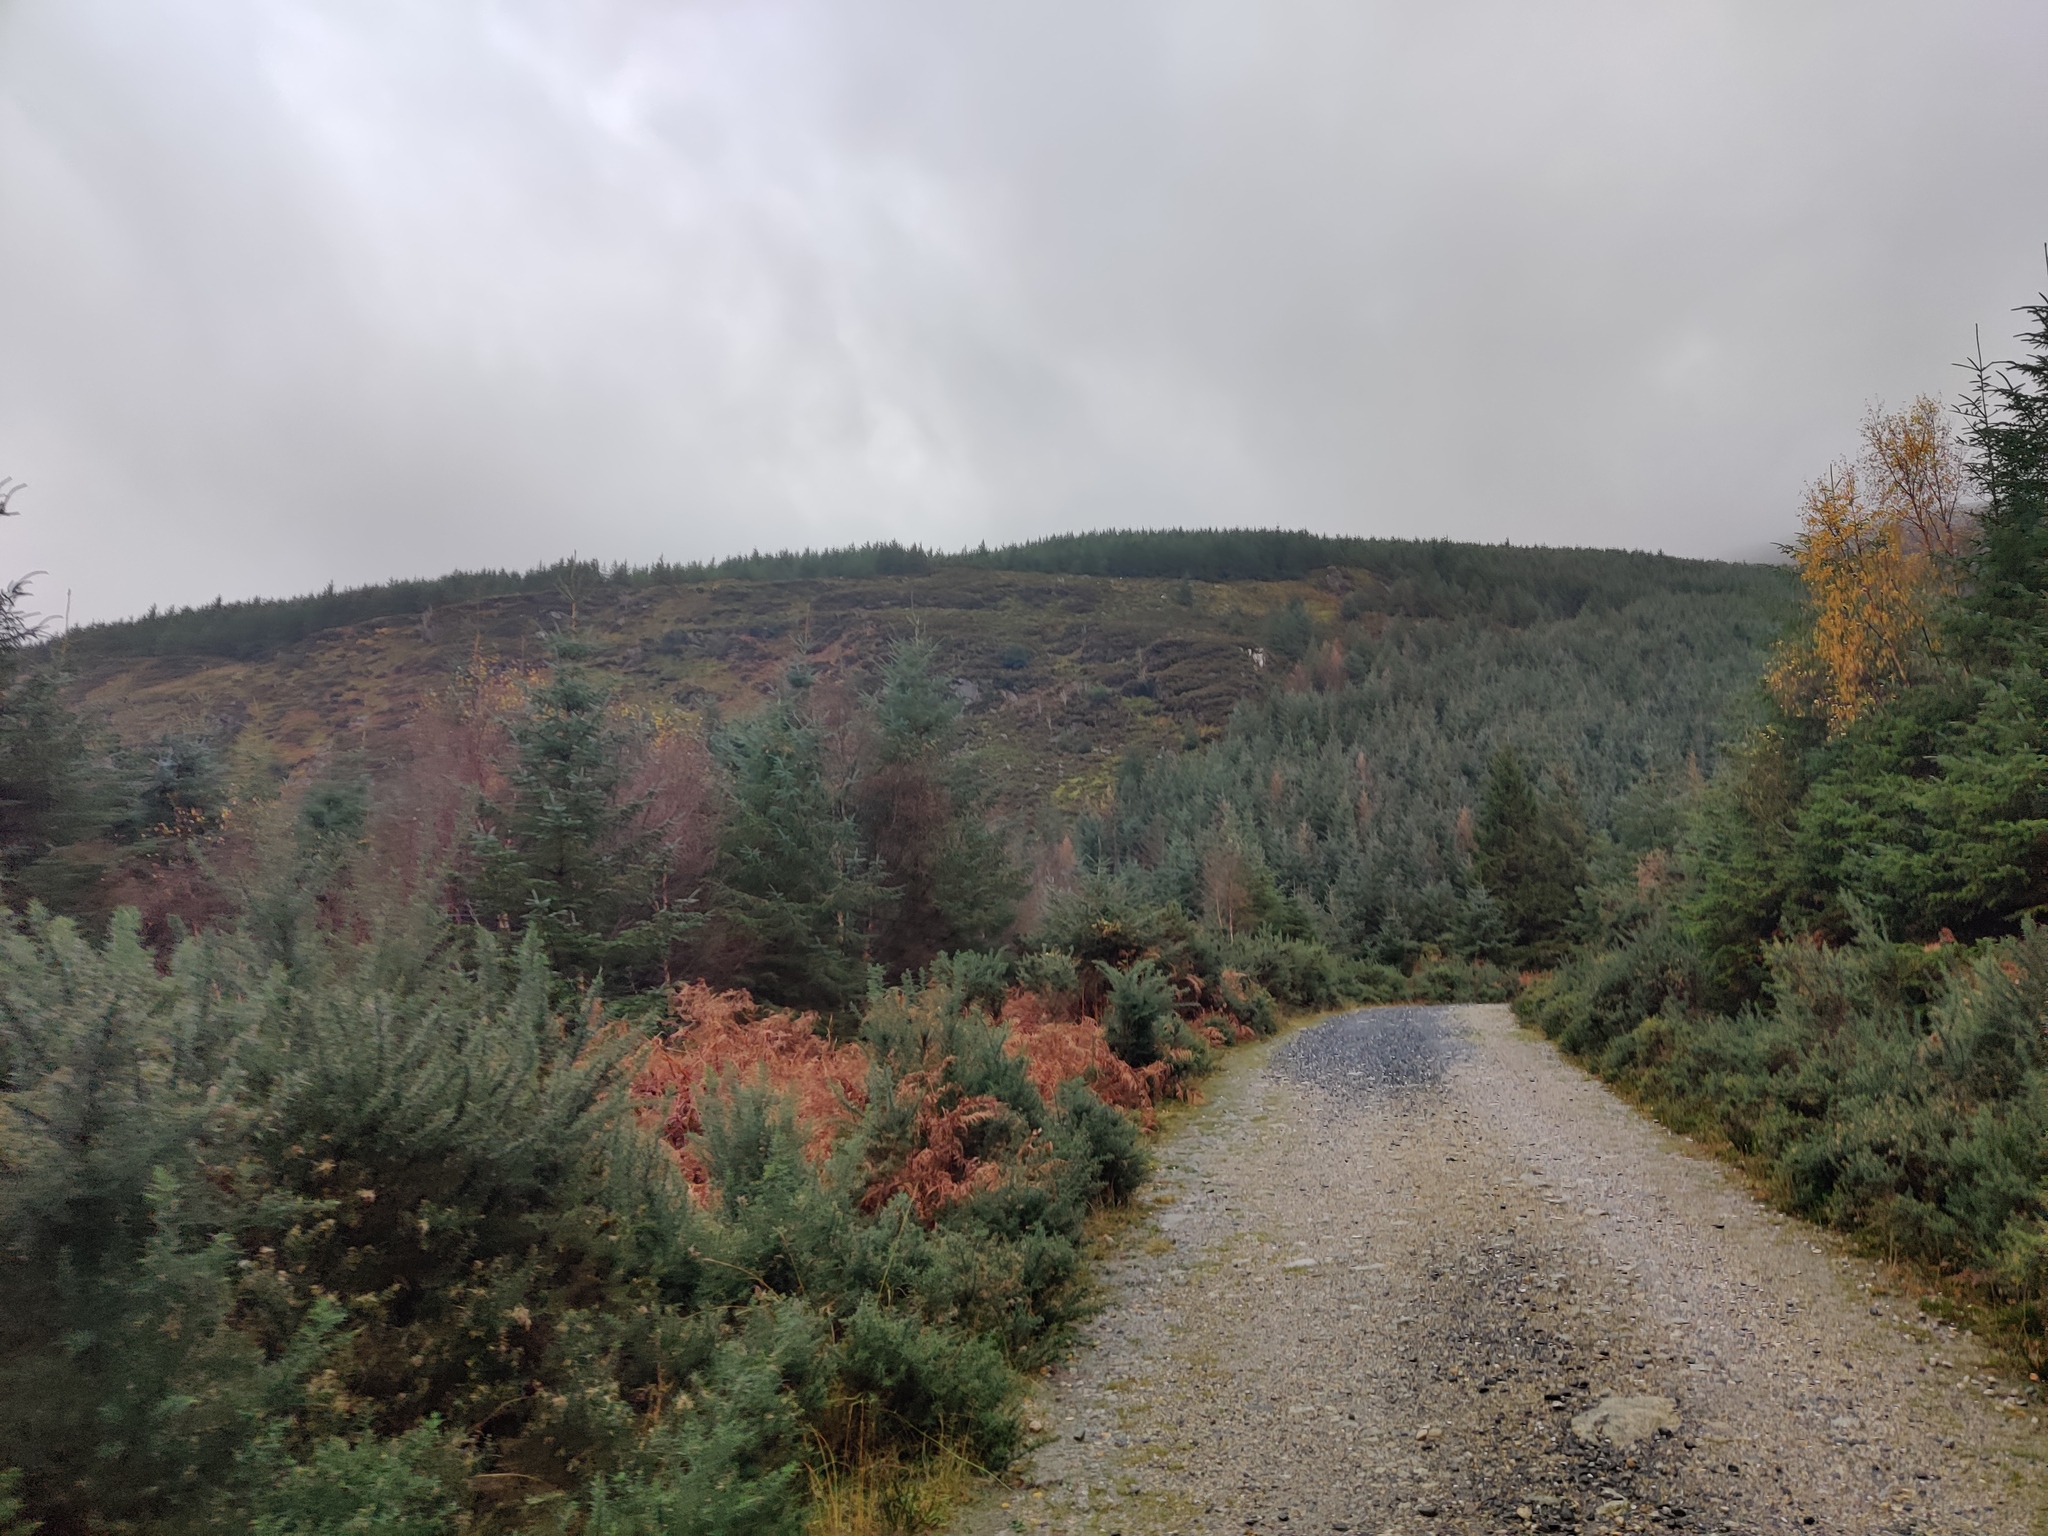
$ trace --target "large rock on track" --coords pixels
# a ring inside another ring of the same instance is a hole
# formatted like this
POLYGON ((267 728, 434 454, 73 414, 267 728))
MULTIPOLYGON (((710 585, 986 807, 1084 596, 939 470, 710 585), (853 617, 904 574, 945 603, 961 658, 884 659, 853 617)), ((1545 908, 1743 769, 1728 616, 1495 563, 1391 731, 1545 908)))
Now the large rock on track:
POLYGON ((1681 1425, 1674 1400, 1660 1396, 1610 1396, 1601 1399, 1595 1406, 1575 1416, 1571 1421, 1572 1435, 1588 1444, 1604 1443, 1617 1447, 1628 1447, 1661 1431, 1676 1434, 1681 1425))

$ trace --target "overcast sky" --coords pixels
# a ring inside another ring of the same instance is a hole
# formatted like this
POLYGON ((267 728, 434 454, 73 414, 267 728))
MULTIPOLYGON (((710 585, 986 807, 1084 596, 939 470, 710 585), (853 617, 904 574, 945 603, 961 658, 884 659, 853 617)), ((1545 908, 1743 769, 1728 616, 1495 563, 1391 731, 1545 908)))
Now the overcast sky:
POLYGON ((1954 389, 1977 323, 1995 356, 2048 278, 2048 6, 2041 3, 1298 2, 635 3, 631 0, 0 0, 0 473, 28 482, 0 536, 0 572, 45 568, 38 599, 80 616, 562 556, 641 560, 892 538, 950 547, 1107 525, 1232 524, 1757 556, 1789 534, 1801 484, 1848 447, 1867 404, 1954 389))

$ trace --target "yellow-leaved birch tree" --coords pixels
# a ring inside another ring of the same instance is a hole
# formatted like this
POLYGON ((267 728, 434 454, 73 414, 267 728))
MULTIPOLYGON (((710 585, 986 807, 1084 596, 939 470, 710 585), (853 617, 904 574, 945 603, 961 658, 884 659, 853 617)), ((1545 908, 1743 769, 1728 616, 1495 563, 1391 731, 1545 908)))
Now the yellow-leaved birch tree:
POLYGON ((1943 599, 1954 593, 1970 524, 1962 507, 1963 467, 1946 412, 1938 400, 1924 395, 1900 412, 1869 411, 1862 426, 1863 450, 1855 460, 1839 463, 1805 492, 1801 531, 1787 549, 1805 590, 1811 622, 1807 632, 1779 646, 1768 681, 1781 706, 1795 715, 1823 718, 1834 734, 1907 684, 1939 647, 1934 615, 1943 599))

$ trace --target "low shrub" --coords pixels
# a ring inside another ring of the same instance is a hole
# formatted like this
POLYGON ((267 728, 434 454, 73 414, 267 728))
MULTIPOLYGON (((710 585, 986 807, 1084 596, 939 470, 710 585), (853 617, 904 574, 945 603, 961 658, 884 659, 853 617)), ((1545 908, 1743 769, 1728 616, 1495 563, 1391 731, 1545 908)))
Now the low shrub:
POLYGON ((1511 1001, 1520 990, 1517 975, 1489 962, 1438 959, 1419 966, 1413 976, 1406 979, 1400 995, 1412 1001, 1442 1004, 1511 1001))
POLYGON ((1592 1058, 1605 1051, 1613 1041, 1672 1004, 1682 1012, 1706 996, 1705 962, 1694 940, 1669 913, 1663 913, 1613 947, 1590 951, 1547 979, 1537 981, 1518 1008, 1523 1017, 1577 1055, 1592 1058))
POLYGON ((1270 1036, 1277 1031, 1279 1022, 1272 995, 1261 985, 1240 971, 1226 968, 1220 976, 1214 993, 1225 1012, 1247 1036, 1270 1036))
POLYGON ((1149 1176, 1153 1162, 1130 1115, 1104 1102, 1077 1079, 1068 1079, 1057 1088, 1056 1104, 1071 1138, 1065 1154, 1086 1163, 1091 1197, 1119 1204, 1128 1202, 1149 1176))
POLYGON ((1072 1010, 1078 1008, 1080 1001, 1080 972, 1073 955, 1057 949, 1035 949, 1022 956, 1015 966, 1015 984, 1022 991, 1044 999, 1056 1009, 1072 1010))
POLYGON ((1079 1081, 1099 1100, 1150 1125, 1154 1106, 1172 1091, 1173 1063, 1157 1060, 1143 1069, 1133 1068, 1112 1050, 1102 1027, 1093 1020, 1056 1017, 1039 995, 1017 991, 1006 1002, 1002 1022, 1007 1032, 1002 1048, 1020 1057, 1042 1099, 1052 1100, 1066 1081, 1079 1081))
POLYGON ((929 970, 930 984, 947 988, 948 1006, 957 1010, 979 1005, 991 1018, 999 1013, 1010 984, 1015 967, 1010 957, 999 951, 959 951, 936 958, 929 970))
POLYGON ((1732 1016, 1698 1009, 1698 958, 1679 933, 1654 925, 1623 946, 1584 957, 1528 989, 1515 1005, 1523 1018, 1634 1095, 1674 1127, 1725 1145, 1763 1175, 1788 1210, 1864 1238, 1888 1255, 2018 1286, 2033 1285, 2028 1255, 2044 1232, 2043 1178, 2048 1178, 2048 1055, 2039 1023, 2048 1013, 2048 931, 2028 925, 2019 937, 1968 945, 1896 945, 1871 932, 1840 948, 1801 939, 1772 943, 1763 954, 1768 978, 1764 1003, 1732 1016))
POLYGON ((1405 1000, 1410 996, 1408 979, 1394 966, 1372 961, 1358 961, 1349 968, 1346 990, 1351 1000, 1364 1004, 1386 1004, 1405 1000))
POLYGON ((1097 962, 1110 989, 1103 1017, 1103 1030, 1111 1050, 1125 1063, 1142 1069, 1162 1059, 1170 1020, 1174 1017, 1175 993, 1164 972, 1154 961, 1142 960, 1122 971, 1097 962))
POLYGON ((1264 928, 1257 933, 1225 947, 1229 963, 1266 989, 1279 1002, 1296 1009, 1332 1008, 1352 999, 1349 969, 1328 947, 1316 940, 1283 937, 1264 928))

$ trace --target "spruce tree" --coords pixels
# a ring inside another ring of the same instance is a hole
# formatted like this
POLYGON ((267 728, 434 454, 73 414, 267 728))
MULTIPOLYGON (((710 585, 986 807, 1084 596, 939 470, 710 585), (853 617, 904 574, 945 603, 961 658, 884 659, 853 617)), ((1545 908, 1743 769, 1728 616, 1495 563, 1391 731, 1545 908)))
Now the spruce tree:
POLYGON ((1473 870, 1495 903, 1516 944, 1515 957, 1525 965, 1553 965, 1565 952, 1580 890, 1588 878, 1589 837, 1570 780, 1561 777, 1549 795, 1540 795, 1513 748, 1503 748, 1494 758, 1484 793, 1473 870))
POLYGON ((51 894, 58 884, 49 868, 30 869, 61 847, 93 835, 105 821, 107 783, 100 770, 91 734, 62 698, 61 677, 48 664, 27 669, 15 665, 12 676, 0 683, 0 871, 39 895, 51 894))
POLYGON ((2032 326, 2022 339, 2024 358, 1993 366, 1973 359, 1974 390, 1962 409, 1973 457, 1970 471, 1983 497, 1970 565, 1971 587, 1957 620, 1968 646, 1997 658, 2036 648, 2048 611, 2048 439, 2048 294, 2039 303, 2020 308, 2032 326))
POLYGON ((1275 654, 1290 662, 1301 661, 1314 641, 1314 626, 1302 600, 1297 597, 1291 599, 1285 608, 1272 616, 1268 628, 1268 642, 1275 654))
POLYGON ((691 893, 668 889, 666 849, 642 826, 644 804, 627 794, 626 771, 636 744, 633 731, 613 716, 610 692, 580 666, 566 643, 544 682, 532 690, 510 729, 516 752, 508 796, 478 805, 475 873, 463 894, 474 918, 489 928, 538 932, 556 969, 571 976, 643 987, 665 980, 671 948, 696 920, 688 905, 691 893))
POLYGON ((206 737, 169 732, 150 744, 121 751, 118 758, 128 789, 126 805, 111 826, 119 839, 153 849, 188 839, 196 833, 215 826, 230 797, 225 766, 217 746, 206 737))
POLYGON ((958 705, 937 668, 936 646, 919 635, 898 642, 884 666, 880 688, 870 702, 875 733, 874 762, 856 790, 857 816, 888 901, 874 920, 873 956, 891 972, 922 968, 944 951, 982 948, 997 939, 1012 920, 1021 884, 1002 845, 982 822, 980 793, 969 764, 958 756, 958 705))
MULTIPOLYGON (((97 866, 49 860, 55 850, 89 836, 103 823, 108 807, 109 782, 98 762, 91 734, 62 698, 62 675, 50 658, 34 659, 28 653, 45 629, 28 611, 28 577, 0 586, 0 880, 17 891, 69 907, 80 904, 99 873, 97 866)), ((19 486, 0 479, 0 518, 19 514, 9 505, 19 486)))
POLYGON ((779 1004, 837 1012, 864 996, 868 978, 865 938, 870 916, 885 898, 861 852, 857 827, 830 773, 825 738, 798 694, 785 693, 756 714, 724 730, 712 745, 728 776, 733 805, 722 830, 713 880, 712 972, 779 1004))

